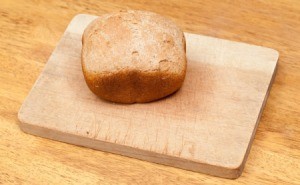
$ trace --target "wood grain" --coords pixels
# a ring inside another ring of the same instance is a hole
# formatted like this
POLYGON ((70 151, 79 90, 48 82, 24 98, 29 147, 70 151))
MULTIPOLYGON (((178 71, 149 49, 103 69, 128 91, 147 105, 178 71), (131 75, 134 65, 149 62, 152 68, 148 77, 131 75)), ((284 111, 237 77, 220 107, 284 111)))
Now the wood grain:
POLYGON ((251 146, 263 107, 268 95, 278 58, 278 52, 272 49, 210 37, 193 34, 185 33, 188 65, 186 79, 181 89, 176 93, 164 99, 149 103, 128 105, 111 103, 100 99, 88 89, 83 76, 81 64, 81 52, 82 34, 87 25, 97 17, 80 13, 73 18, 50 58, 45 68, 20 109, 18 116, 23 131, 39 136, 136 158, 227 178, 235 178, 239 177, 244 167, 247 156, 251 146))
POLYGON ((7 184, 11 183, 40 184, 50 183, 79 184, 182 184, 272 184, 276 183, 285 184, 299 184, 300 142, 299 114, 300 110, 300 65, 299 61, 300 37, 300 2, 296 0, 232 1, 190 1, 186 2, 177 0, 165 2, 155 1, 151 2, 141 1, 122 2, 112 1, 87 1, 83 2, 71 1, 30 1, 3 0, 0 7, 0 72, 0 178, 0 182, 7 184), (251 150, 244 172, 240 178, 233 181, 137 160, 40 138, 22 133, 18 127, 17 112, 60 38, 71 18, 78 13, 100 14, 126 8, 142 9, 156 12, 171 18, 186 31, 274 48, 280 52, 278 71, 251 150))

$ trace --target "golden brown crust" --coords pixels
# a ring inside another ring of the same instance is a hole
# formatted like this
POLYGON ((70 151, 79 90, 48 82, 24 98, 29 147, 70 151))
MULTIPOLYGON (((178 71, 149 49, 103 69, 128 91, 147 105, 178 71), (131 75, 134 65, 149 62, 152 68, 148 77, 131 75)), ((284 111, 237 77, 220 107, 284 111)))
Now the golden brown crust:
POLYGON ((83 35, 82 42, 83 46, 82 53, 82 67, 84 76, 87 84, 91 91, 101 98, 107 100, 120 103, 148 102, 162 98, 174 92, 180 88, 184 80, 186 71, 185 42, 184 36, 180 29, 172 22, 156 14, 142 11, 130 11, 128 16, 128 12, 124 12, 105 15, 97 19, 88 26, 83 35), (106 32, 105 38, 101 37, 107 28, 109 28, 115 24, 120 24, 119 19, 126 19, 133 17, 139 20, 145 18, 144 24, 133 20, 134 24, 128 26, 126 21, 125 26, 117 28, 113 33, 106 32), (160 27, 153 31, 153 35, 146 29, 150 29, 153 23, 151 23, 152 19, 156 21, 155 25, 160 27), (119 51, 112 56, 112 51, 119 51), (115 38, 122 41, 116 43, 115 38), (128 32, 122 36, 122 31, 128 32), (145 45, 140 48, 141 43, 145 45), (132 37, 133 32, 136 34, 132 37))
POLYGON ((148 102, 156 100, 164 97, 178 90, 181 86, 184 80, 184 76, 173 76, 165 77, 162 73, 158 72, 154 73, 140 73, 136 71, 132 71, 128 72, 120 72, 105 76, 100 76, 96 74, 90 74, 86 75, 86 81, 90 90, 103 99, 114 102, 123 103, 148 102))

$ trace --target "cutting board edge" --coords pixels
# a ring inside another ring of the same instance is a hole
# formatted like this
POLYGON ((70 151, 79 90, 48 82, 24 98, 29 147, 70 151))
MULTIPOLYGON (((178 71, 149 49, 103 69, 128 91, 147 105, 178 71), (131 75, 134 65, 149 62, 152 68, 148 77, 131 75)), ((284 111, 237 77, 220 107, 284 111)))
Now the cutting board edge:
POLYGON ((22 131, 28 134, 34 135, 39 137, 53 140, 84 147, 93 149, 101 151, 137 159, 147 162, 153 162, 153 163, 165 165, 169 167, 174 167, 185 170, 193 171, 224 178, 235 179, 239 177, 242 173, 246 159, 245 155, 242 162, 237 167, 231 168, 227 167, 208 164, 194 161, 165 154, 161 154, 154 152, 144 150, 114 143, 97 140, 76 135, 69 133, 63 133, 60 131, 43 127, 38 126, 33 124, 28 124, 20 112, 18 114, 18 118, 20 122, 19 126, 22 131))
MULTIPOLYGON (((244 156, 243 160, 240 166, 241 173, 242 173, 246 163, 248 157, 256 134, 258 126, 259 126, 260 121, 269 96, 272 86, 273 83, 275 79, 277 70, 278 69, 278 65, 279 53, 275 50, 273 51, 276 51, 278 53, 277 58, 275 62, 275 67, 267 90, 261 107, 257 120, 257 121, 254 128, 249 142, 245 153, 244 156)), ((238 178, 241 174, 237 177, 238 178)), ((271 47, 270 49, 272 49, 271 47)))

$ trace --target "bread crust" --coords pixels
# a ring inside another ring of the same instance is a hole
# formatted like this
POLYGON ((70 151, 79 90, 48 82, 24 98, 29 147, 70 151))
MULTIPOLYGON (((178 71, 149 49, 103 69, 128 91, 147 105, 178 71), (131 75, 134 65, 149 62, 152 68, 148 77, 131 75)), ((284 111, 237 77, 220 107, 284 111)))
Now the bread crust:
POLYGON ((85 30, 82 39, 82 68, 86 83, 92 92, 101 98, 110 101, 120 103, 133 103, 137 102, 141 103, 153 101, 162 98, 175 92, 181 87, 185 77, 187 63, 185 53, 185 39, 182 31, 171 21, 157 14, 143 11, 128 11, 124 12, 119 12, 105 15, 98 18, 89 25, 85 30), (105 38, 101 35, 113 25, 118 25, 122 24, 122 26, 117 26, 112 33, 106 32, 105 38), (155 26, 157 26, 154 31, 149 30, 153 25, 152 21, 155 21, 155 26), (126 21, 130 18, 131 22, 123 24, 124 20, 126 21), (106 42, 109 42, 109 47, 106 42))

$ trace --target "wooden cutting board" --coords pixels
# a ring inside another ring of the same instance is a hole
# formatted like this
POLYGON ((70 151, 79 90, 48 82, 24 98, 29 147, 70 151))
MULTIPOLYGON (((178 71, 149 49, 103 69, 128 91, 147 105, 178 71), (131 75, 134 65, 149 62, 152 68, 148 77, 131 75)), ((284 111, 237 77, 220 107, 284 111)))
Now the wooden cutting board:
POLYGON ((84 80, 81 68, 81 38, 83 30, 96 16, 79 14, 72 20, 31 91, 20 109, 18 117, 21 122, 20 126, 23 131, 31 134, 52 139, 114 153, 190 170, 228 178, 237 178, 241 174, 255 134, 263 108, 267 98, 275 71, 278 58, 278 52, 272 49, 199 35, 186 33, 188 66, 186 79, 182 88, 175 94, 164 99, 150 103, 126 105, 106 102, 96 97, 88 88, 84 80))

